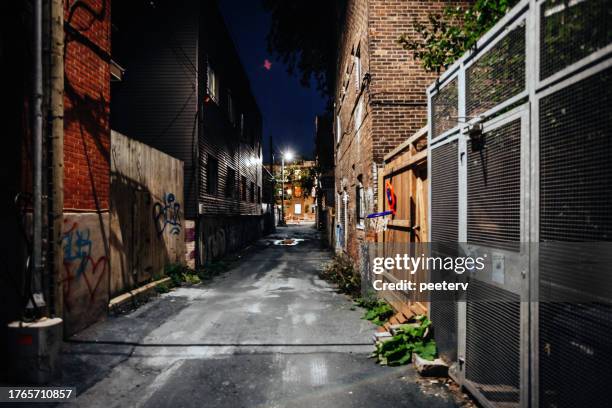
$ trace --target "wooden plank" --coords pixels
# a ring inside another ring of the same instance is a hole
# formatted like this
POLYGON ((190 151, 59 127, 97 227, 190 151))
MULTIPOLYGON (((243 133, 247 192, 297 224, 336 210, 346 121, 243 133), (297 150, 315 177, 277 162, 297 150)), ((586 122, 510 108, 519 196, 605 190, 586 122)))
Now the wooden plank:
POLYGON ((384 176, 388 176, 402 171, 408 167, 418 164, 423 161, 427 159, 427 150, 423 150, 408 158, 389 166, 385 168, 384 176))
POLYGON ((409 220, 404 220, 394 219, 389 221, 387 225, 390 227, 409 228, 411 227, 411 224, 409 220))
MULTIPOLYGON (((384 178, 379 174, 378 180, 377 193, 377 211, 384 211, 385 206, 384 195, 385 197, 384 182, 384 178)), ((377 242, 384 242, 384 231, 377 232, 377 242)))

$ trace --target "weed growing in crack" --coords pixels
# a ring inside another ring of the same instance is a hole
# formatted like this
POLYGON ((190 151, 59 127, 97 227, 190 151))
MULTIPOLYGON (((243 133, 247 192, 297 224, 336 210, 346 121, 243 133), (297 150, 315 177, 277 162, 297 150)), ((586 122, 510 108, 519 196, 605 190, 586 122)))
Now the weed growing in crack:
POLYGON ((320 277, 325 280, 330 281, 338 285, 340 291, 349 295, 354 298, 357 298, 361 292, 361 277, 355 270, 352 261, 348 256, 343 254, 334 256, 333 260, 326 264, 323 270, 320 274, 320 277))

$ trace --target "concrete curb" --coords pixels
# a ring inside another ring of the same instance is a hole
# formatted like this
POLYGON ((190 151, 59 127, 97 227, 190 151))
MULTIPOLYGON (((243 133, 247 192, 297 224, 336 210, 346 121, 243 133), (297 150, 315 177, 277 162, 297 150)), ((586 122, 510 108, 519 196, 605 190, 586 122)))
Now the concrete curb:
POLYGON ((119 309, 124 306, 129 302, 133 302, 139 297, 148 294, 155 289, 158 285, 171 282, 170 277, 166 277, 161 279, 147 284, 143 286, 127 292, 116 297, 110 300, 108 307, 108 311, 113 311, 119 309))

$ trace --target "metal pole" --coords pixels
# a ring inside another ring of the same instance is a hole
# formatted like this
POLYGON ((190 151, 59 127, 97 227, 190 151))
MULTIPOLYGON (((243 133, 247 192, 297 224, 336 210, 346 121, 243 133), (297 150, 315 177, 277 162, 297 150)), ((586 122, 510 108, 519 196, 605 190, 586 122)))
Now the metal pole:
POLYGON ((285 191, 284 184, 284 156, 285 155, 281 154, 281 180, 282 184, 281 199, 281 221, 279 225, 283 225, 282 226, 286 225, 285 221, 284 208, 284 189, 285 191))
MULTIPOLYGON (((37 303, 44 302, 42 295, 41 274, 43 270, 42 253, 42 142, 42 108, 43 86, 42 47, 42 0, 35 0, 34 5, 34 70, 32 102, 33 122, 32 126, 33 138, 33 252, 33 285, 34 299, 37 303)), ((41 304, 31 305, 34 307, 42 306, 41 304)))
POLYGON ((51 138, 52 148, 52 182, 51 186, 52 210, 52 218, 49 222, 52 226, 53 270, 48 302, 52 308, 52 315, 59 317, 63 316, 63 286, 61 276, 63 263, 62 242, 64 191, 64 110, 64 36, 63 13, 63 0, 51 0, 51 48, 50 101, 51 138))

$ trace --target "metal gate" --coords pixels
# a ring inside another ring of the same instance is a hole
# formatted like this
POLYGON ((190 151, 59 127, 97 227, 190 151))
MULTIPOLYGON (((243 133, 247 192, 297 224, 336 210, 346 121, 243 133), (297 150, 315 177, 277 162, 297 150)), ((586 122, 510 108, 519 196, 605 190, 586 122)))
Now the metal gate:
POLYGON ((453 302, 431 298, 431 318, 441 355, 453 364, 451 374, 485 406, 537 406, 548 407, 601 406, 606 404, 605 390, 611 376, 606 370, 612 360, 612 343, 608 338, 612 328, 612 276, 600 266, 612 263, 612 256, 604 243, 612 241, 612 13, 612 2, 605 0, 525 0, 520 2, 467 53, 429 88, 430 236, 431 243, 460 242, 462 247, 483 247, 496 258, 498 267, 486 276, 472 275, 465 301, 453 302), (595 260, 576 269, 576 256, 595 260))

